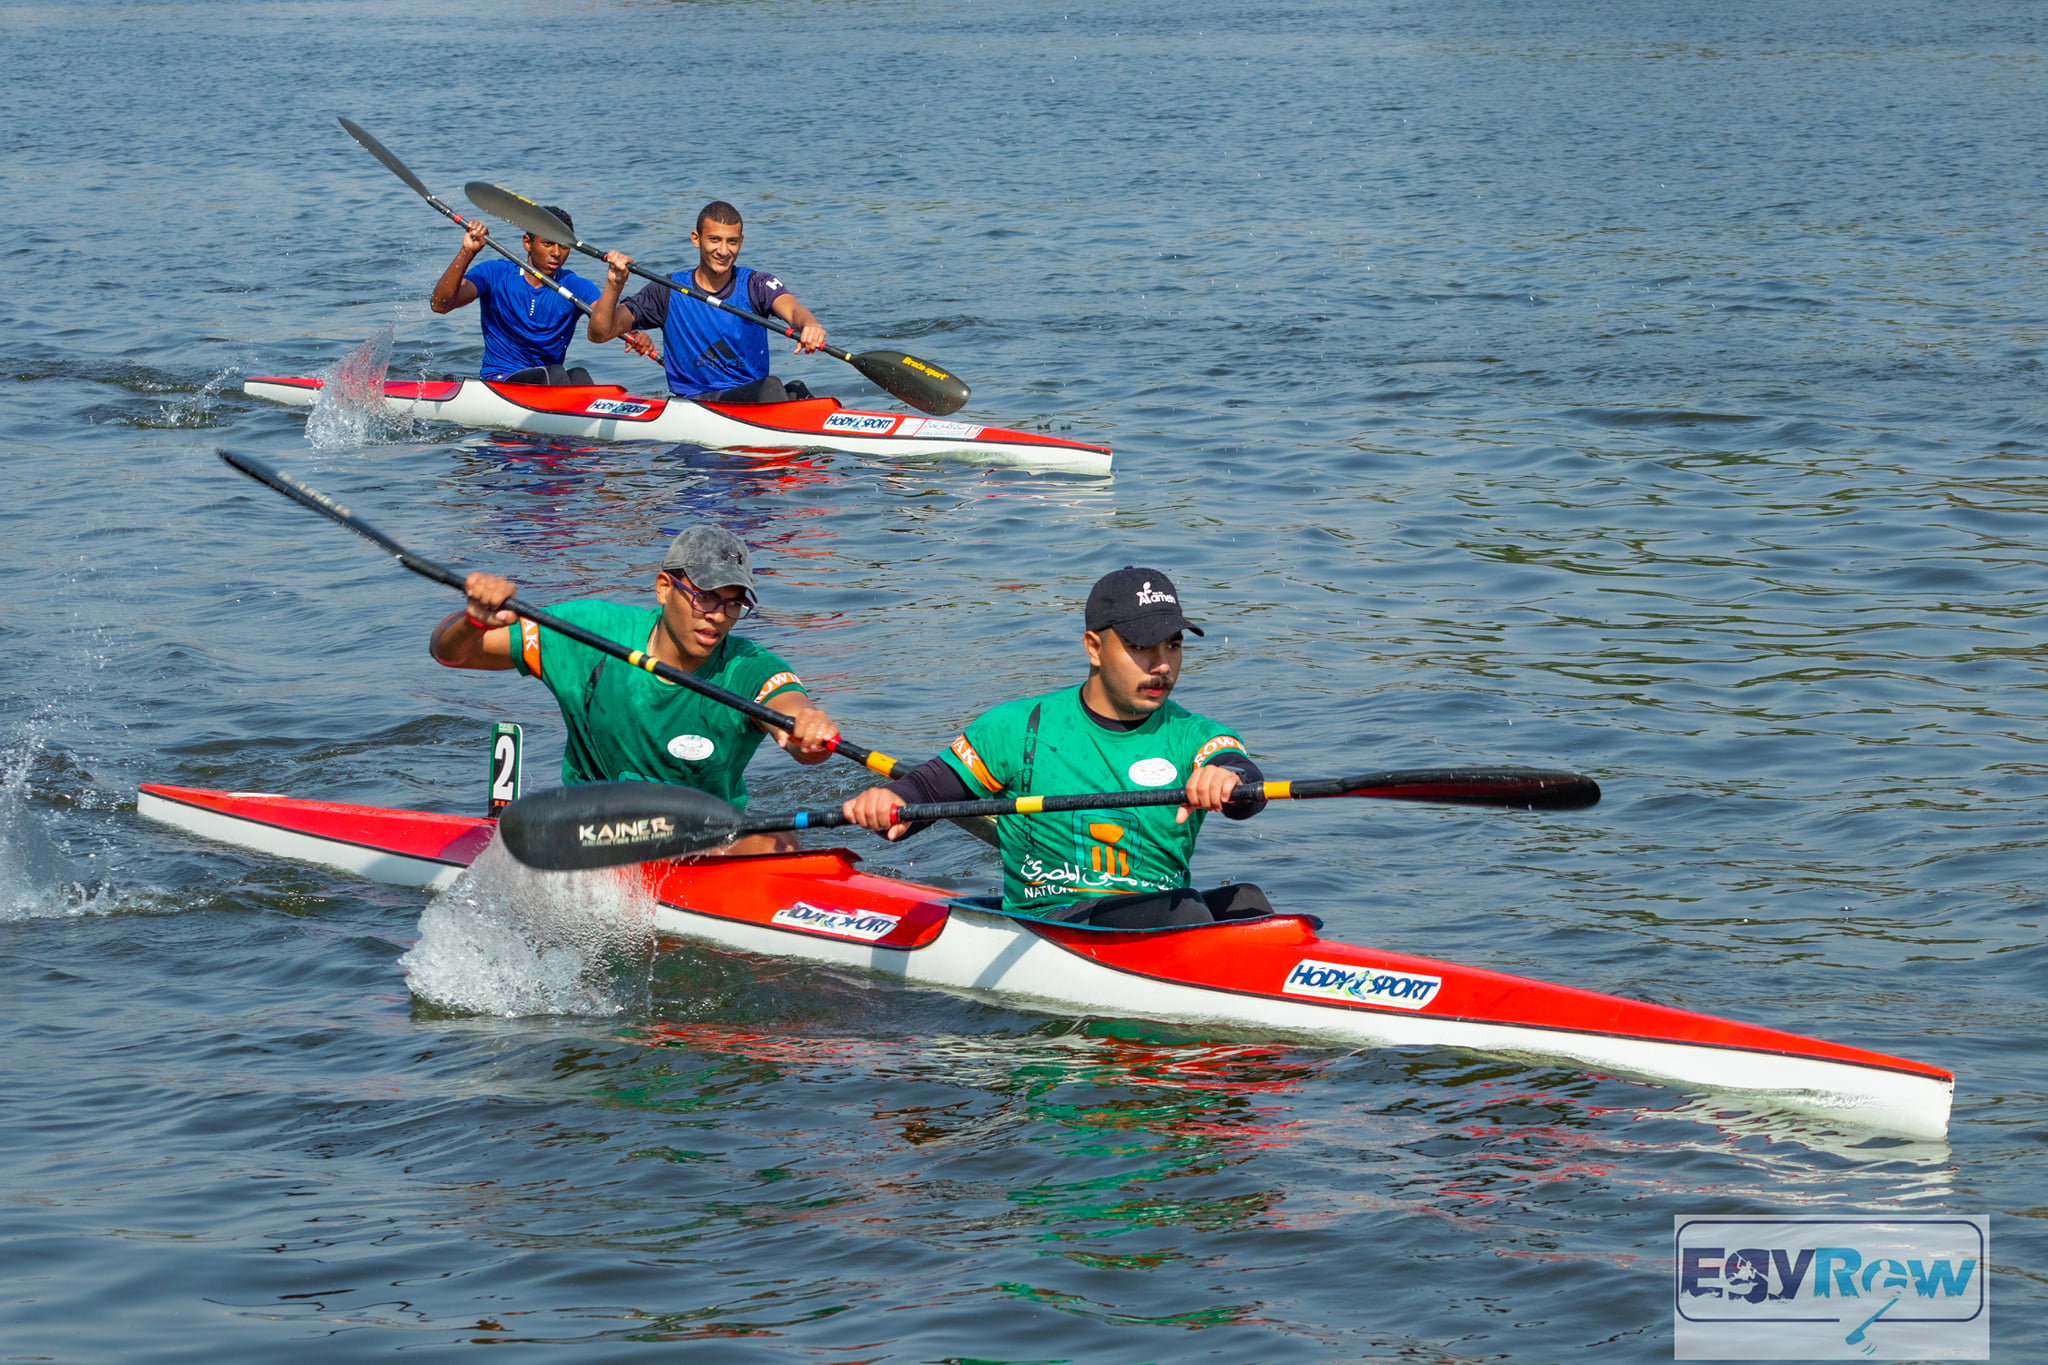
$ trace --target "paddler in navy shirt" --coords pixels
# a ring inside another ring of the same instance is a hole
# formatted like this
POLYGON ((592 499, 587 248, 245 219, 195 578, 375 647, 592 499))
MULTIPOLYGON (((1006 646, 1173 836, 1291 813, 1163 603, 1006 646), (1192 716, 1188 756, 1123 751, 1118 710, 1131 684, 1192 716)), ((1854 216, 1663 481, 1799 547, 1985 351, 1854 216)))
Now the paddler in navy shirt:
MULTIPOLYGON (((811 396, 801 382, 785 383, 772 375, 767 330, 716 306, 676 294, 666 286, 650 283, 629 299, 619 299, 633 259, 616 251, 604 256, 609 270, 602 292, 593 305, 586 336, 600 344, 635 328, 661 328, 668 387, 678 397, 733 403, 770 403, 811 396)), ((825 346, 828 334, 815 316, 772 274, 736 264, 744 238, 740 213, 729 203, 715 200, 700 211, 690 240, 701 256, 688 284, 737 308, 780 319, 798 332, 797 354, 815 352, 825 346)))
MULTIPOLYGON (((579 312, 553 289, 537 280, 511 261, 497 257, 473 264, 489 239, 487 226, 474 218, 468 222, 462 244, 430 294, 430 308, 442 315, 481 300, 480 323, 486 350, 479 375, 486 380, 538 384, 591 384, 593 380, 586 369, 566 370, 563 364, 579 312)), ((562 267, 572 247, 527 234, 521 238, 531 270, 564 287, 587 305, 597 300, 600 290, 590 281, 562 267)), ((628 349, 652 356, 653 346, 644 336, 627 335, 628 349)), ((569 224, 567 211, 550 205, 546 210, 569 224)))
MULTIPOLYGON (((802 764, 820 763, 830 756, 839 729, 811 700, 799 676, 778 655, 730 632, 754 605, 750 554, 744 544, 724 528, 698 523, 674 537, 654 581, 652 606, 589 599, 553 606, 548 611, 573 624, 791 717, 792 730, 770 729, 731 706, 662 679, 504 610, 516 590, 511 580, 479 572, 467 575, 465 609, 442 620, 430 636, 430 654, 444 665, 462 669, 516 670, 543 682, 555 697, 567 730, 562 776, 564 783, 639 780, 690 786, 742 807, 748 803, 744 769, 766 735, 802 764)), ((765 853, 797 847, 792 835, 746 835, 723 850, 735 854, 765 853)))
POLYGON ((1200 893, 1189 884, 1189 861, 1206 812, 1220 811, 1232 819, 1246 819, 1264 808, 1263 777, 1234 732, 1169 700, 1180 675, 1184 632, 1203 633, 1183 615, 1177 587, 1160 571, 1128 566, 1100 579, 1088 596, 1082 640, 1090 670, 1084 684, 1000 705, 971 722, 946 752, 893 783, 865 791, 841 806, 846 818, 894 841, 917 831, 891 820, 899 804, 1179 786, 1182 804, 1007 816, 998 819, 1005 912, 1117 930, 1189 925, 1270 914, 1272 908, 1258 888, 1245 883, 1200 893))

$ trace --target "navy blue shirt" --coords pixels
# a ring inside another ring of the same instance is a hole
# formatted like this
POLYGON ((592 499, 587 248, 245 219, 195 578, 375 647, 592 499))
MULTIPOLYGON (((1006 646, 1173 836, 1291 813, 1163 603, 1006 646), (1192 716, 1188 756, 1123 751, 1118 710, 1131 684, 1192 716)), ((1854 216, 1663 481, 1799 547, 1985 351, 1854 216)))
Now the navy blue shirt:
MULTIPOLYGON (((735 278, 719 291, 703 291, 726 302, 742 306, 753 312, 773 318, 772 303, 790 292, 775 275, 755 269, 747 274, 747 296, 743 305, 732 297, 740 272, 735 269, 735 278)), ((665 285, 649 283, 633 296, 622 301, 633 313, 641 329, 658 329, 666 324, 672 291, 665 285)), ((683 277, 693 287, 697 287, 693 277, 683 277)))
MULTIPOLYGON (((766 315, 774 300, 789 293, 775 276, 743 266, 734 266, 734 278, 712 297, 734 301, 726 308, 687 298, 677 301, 667 285, 650 284, 626 304, 642 327, 660 327, 664 340, 662 351, 669 392, 684 398, 738 389, 770 374, 768 335, 761 327, 728 310, 742 305, 766 315)), ((688 283, 687 277, 671 275, 679 283, 688 283)))

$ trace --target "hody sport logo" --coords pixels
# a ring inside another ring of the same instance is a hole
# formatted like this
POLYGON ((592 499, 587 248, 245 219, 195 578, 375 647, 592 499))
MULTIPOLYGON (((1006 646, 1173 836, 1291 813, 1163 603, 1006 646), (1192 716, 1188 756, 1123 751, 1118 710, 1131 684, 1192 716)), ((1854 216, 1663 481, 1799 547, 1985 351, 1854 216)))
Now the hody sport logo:
POLYGON ((1431 1002, 1440 988, 1442 978, 1369 966, 1334 963, 1304 957, 1291 969, 1281 988, 1287 994, 1350 1003, 1379 1005, 1418 1011, 1431 1002))
POLYGON ((1674 1218, 1674 1358, 1739 1360, 1898 1359, 1988 1359, 1988 1218, 1948 1216, 1919 1218, 1674 1218))

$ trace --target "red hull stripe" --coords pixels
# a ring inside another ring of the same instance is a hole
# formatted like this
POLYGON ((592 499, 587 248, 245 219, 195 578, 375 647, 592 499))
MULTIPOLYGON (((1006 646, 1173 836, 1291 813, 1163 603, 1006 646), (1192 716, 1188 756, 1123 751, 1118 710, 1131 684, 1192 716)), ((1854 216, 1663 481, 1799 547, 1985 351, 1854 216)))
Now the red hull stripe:
POLYGON ((143 784, 139 789, 158 798, 252 824, 295 833, 372 852, 390 854, 457 867, 467 867, 488 843, 496 822, 490 819, 406 812, 380 812, 375 808, 274 797, 235 794, 157 784, 143 784), (404 815, 404 820, 376 817, 404 815))
POLYGON ((1466 1023, 1836 1062, 1948 1082, 1953 1074, 1927 1064, 1710 1016, 1444 962, 1373 950, 1315 937, 1304 917, 1285 915, 1237 926, 1129 934, 1066 928, 1024 918, 1016 920, 1053 945, 1105 968, 1136 977, 1245 997, 1312 1004, 1377 1015, 1417 1017, 1466 1023), (1308 955, 1394 971, 1441 976, 1446 996, 1515 993, 1542 996, 1542 1006, 1511 1014, 1463 1013, 1426 1007, 1413 1012, 1361 1002, 1301 998, 1246 981, 1247 975, 1280 981, 1293 964, 1308 955), (1184 962, 1189 937, 1230 930, 1239 929, 1228 951, 1203 951, 1201 963, 1184 962), (1666 1030, 1602 1026, 1590 1020, 1563 1022, 1587 1014, 1632 1014, 1673 1026, 1666 1030), (1546 1022, 1530 1021, 1540 1010, 1546 1022))

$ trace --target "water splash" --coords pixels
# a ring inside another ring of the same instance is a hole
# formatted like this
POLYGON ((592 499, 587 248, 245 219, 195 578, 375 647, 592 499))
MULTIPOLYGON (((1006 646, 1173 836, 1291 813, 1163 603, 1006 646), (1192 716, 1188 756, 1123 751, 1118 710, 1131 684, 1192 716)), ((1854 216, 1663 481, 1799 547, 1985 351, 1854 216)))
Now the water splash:
POLYGON ((228 366, 219 371, 196 392, 179 396, 159 406, 154 415, 136 419, 135 424, 146 429, 170 429, 203 428, 216 425, 213 419, 213 407, 221 389, 235 376, 241 372, 238 366, 228 366))
POLYGON ((394 336, 394 326, 388 324, 320 374, 324 386, 307 420, 306 437, 317 451, 338 451, 410 435, 411 417, 389 415, 384 404, 384 388, 394 336))
POLYGON ((123 898, 104 883, 85 881, 35 809, 29 804, 31 771, 43 748, 42 736, 32 734, 0 762, 0 828, 0 921, 111 913, 127 908, 123 898))
POLYGON ((399 959, 416 1000, 450 1011, 512 1017, 540 1015, 613 1016, 646 1010, 652 965, 654 902, 636 878, 611 872, 557 873, 536 871, 515 862, 496 841, 421 914, 419 942, 399 959))

